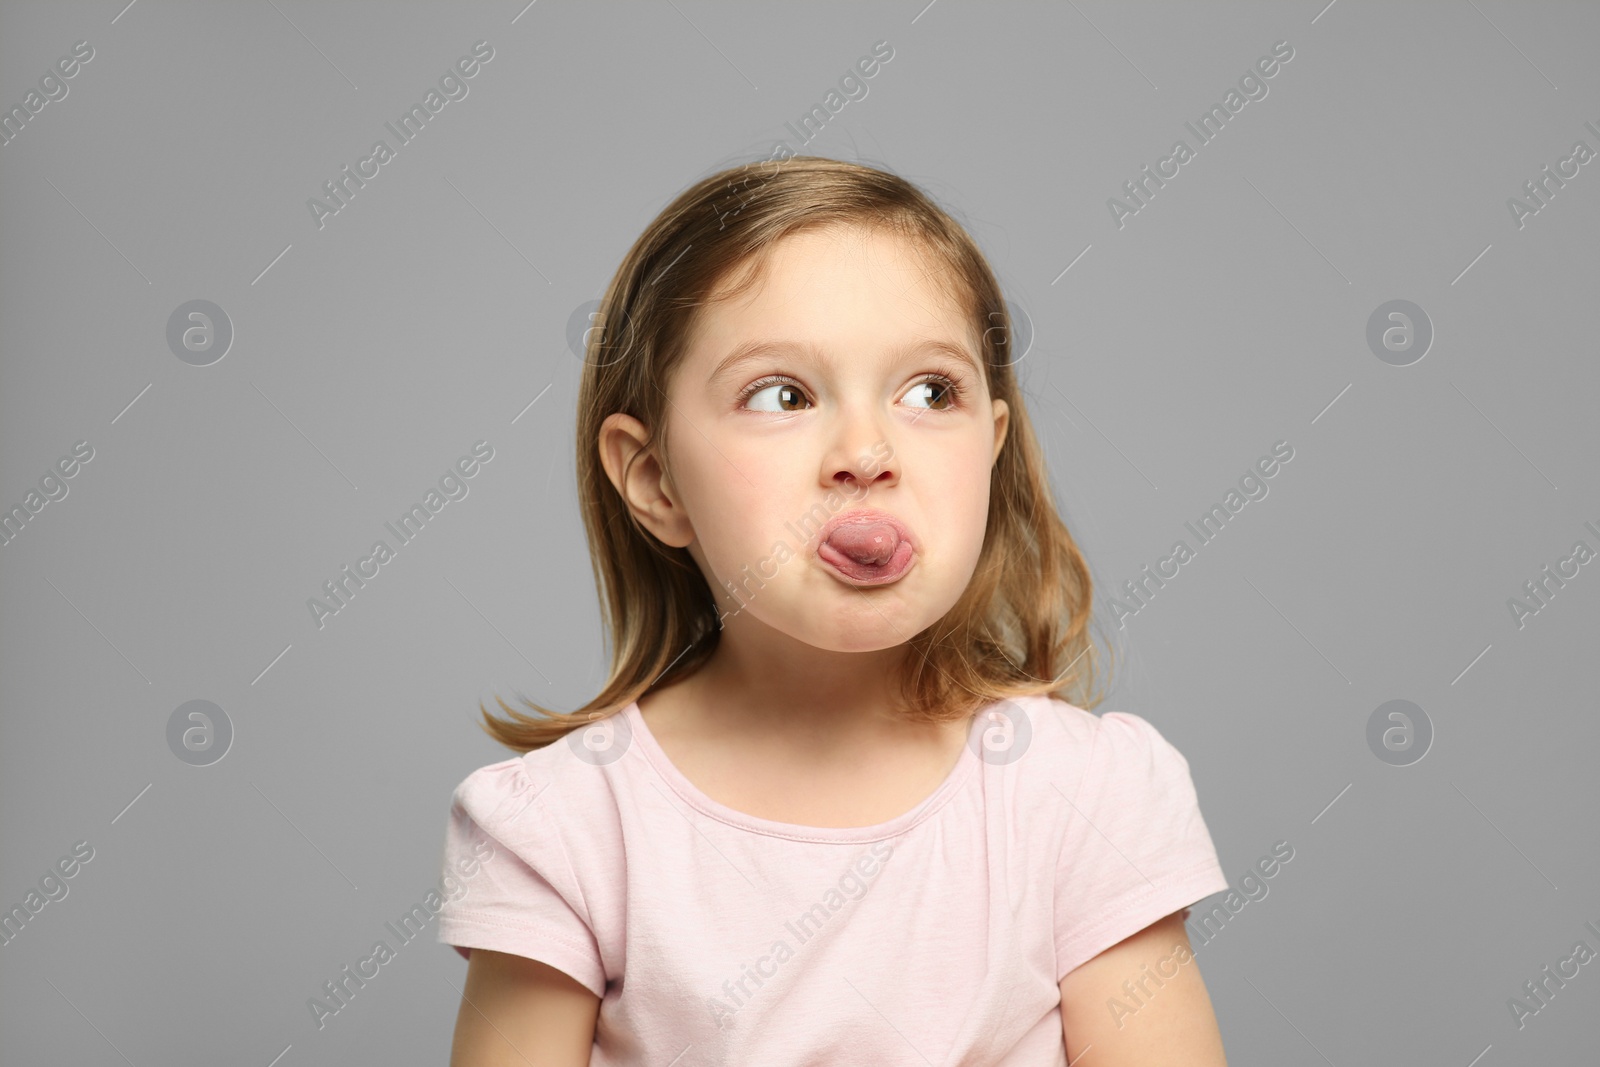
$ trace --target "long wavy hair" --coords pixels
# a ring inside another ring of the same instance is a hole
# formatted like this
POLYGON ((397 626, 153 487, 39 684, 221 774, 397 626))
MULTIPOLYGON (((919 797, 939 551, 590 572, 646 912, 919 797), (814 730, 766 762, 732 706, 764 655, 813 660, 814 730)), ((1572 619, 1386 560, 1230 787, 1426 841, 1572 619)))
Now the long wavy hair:
POLYGON ((810 156, 792 156, 731 167, 696 182, 670 203, 641 233, 611 279, 586 340, 576 431, 577 486, 596 587, 612 649, 609 678, 598 694, 575 713, 562 713, 518 697, 535 715, 526 715, 494 697, 508 718, 495 718, 479 703, 487 733, 518 753, 537 749, 623 709, 646 693, 695 673, 715 653, 722 626, 711 587, 687 550, 662 544, 639 523, 605 473, 598 448, 600 423, 612 412, 626 412, 647 427, 665 469, 671 470, 664 433, 667 385, 684 355, 697 313, 712 300, 739 296, 762 277, 766 252, 787 235, 843 223, 908 238, 949 269, 939 277, 978 329, 989 395, 1005 400, 1010 411, 1007 436, 993 469, 985 539, 969 588, 943 618, 916 635, 895 688, 906 720, 927 723, 956 721, 997 700, 1047 693, 1087 709, 1101 701, 1094 685, 1096 649, 1089 634, 1093 587, 1088 565, 1053 504, 1047 470, 1016 379, 1012 324, 998 281, 966 229, 914 185, 894 174, 855 163, 810 156))

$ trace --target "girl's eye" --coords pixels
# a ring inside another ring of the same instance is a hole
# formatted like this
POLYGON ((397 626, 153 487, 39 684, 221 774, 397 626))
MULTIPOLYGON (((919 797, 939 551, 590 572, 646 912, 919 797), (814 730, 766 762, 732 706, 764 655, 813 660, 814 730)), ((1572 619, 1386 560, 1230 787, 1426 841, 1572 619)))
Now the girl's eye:
POLYGON ((798 403, 803 394, 798 385, 791 380, 780 376, 772 376, 753 383, 744 393, 740 400, 747 402, 770 392, 776 393, 777 398, 768 401, 779 405, 775 407, 758 403, 751 410, 786 412, 797 409, 782 406, 786 402, 798 403))
MULTIPOLYGON (((782 375, 774 375, 758 380, 747 387, 740 398, 741 404, 749 405, 750 409, 781 413, 800 409, 784 405, 802 403, 805 398, 801 387, 792 379, 782 375), (770 391, 775 395, 769 400, 750 406, 750 402, 770 391)), ((954 380, 942 374, 930 373, 915 383, 908 396, 925 396, 918 391, 931 386, 935 394, 926 410, 948 410, 957 406, 963 395, 963 390, 954 380)))
POLYGON ((961 389, 953 380, 942 375, 933 374, 921 380, 913 387, 912 396, 924 387, 930 387, 938 393, 938 400, 942 401, 944 406, 940 407, 933 407, 924 410, 948 410, 955 406, 961 395, 961 389))

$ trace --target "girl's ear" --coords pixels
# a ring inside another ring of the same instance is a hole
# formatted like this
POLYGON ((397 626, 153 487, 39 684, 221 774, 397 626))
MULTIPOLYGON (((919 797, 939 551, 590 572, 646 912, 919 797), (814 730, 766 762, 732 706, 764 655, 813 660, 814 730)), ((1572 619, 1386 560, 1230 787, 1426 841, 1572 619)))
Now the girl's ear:
POLYGON ((993 408, 995 431, 995 438, 993 454, 991 464, 997 461, 1005 440, 1009 422, 1009 406, 1004 400, 996 398, 993 402, 993 408))
POLYGON ((612 413, 602 422, 598 442, 600 459, 609 479, 635 518, 660 541, 672 547, 686 547, 694 540, 695 534, 669 475, 660 463, 654 450, 644 447, 650 436, 646 428, 638 419, 623 413, 612 413))

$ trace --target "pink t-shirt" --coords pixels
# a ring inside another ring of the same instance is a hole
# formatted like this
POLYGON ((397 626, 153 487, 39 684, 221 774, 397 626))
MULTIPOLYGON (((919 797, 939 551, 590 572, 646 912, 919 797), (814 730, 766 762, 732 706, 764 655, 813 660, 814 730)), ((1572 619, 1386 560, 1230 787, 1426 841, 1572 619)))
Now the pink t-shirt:
POLYGON ((815 828, 766 820, 733 810, 704 795, 665 757, 635 705, 538 750, 481 767, 455 789, 443 860, 449 894, 438 919, 438 939, 467 956, 474 946, 537 959, 563 971, 602 998, 591 1065, 641 1065, 904 1063, 1061 1067, 1066 1064, 1058 982, 1081 963, 1159 919, 1227 887, 1184 757, 1140 716, 1121 712, 1092 713, 1050 696, 997 701, 975 714, 966 747, 948 778, 916 808, 882 824, 856 828, 815 828))

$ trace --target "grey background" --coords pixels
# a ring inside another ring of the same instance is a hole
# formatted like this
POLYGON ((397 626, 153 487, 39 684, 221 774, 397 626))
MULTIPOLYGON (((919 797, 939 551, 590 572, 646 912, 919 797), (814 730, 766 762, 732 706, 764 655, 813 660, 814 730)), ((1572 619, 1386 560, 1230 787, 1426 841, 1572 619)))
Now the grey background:
POLYGON ((956 1, 755 7, 687 0, 622 5, 111 2, 0 7, 0 105, 10 109, 80 39, 96 54, 0 155, 0 503, 9 510, 80 439, 95 456, 0 555, 0 899, 8 910, 80 839, 95 855, 0 955, 0 1060, 16 1064, 445 1062, 465 964, 427 930, 319 1030, 305 1003, 435 884, 451 788, 473 768, 507 757, 473 722, 495 693, 572 709, 598 689, 606 662, 576 500, 571 436, 580 363, 565 346, 569 317, 601 290, 639 230, 689 182, 775 146, 886 166, 920 184, 968 224, 1035 333, 1021 372, 1067 519, 1094 566, 1101 618, 1123 658, 1105 709, 1144 714, 1185 754, 1230 881, 1285 839, 1296 855, 1199 955, 1232 1063, 1571 1064, 1595 1059, 1600 962, 1591 963, 1520 1030, 1506 1002, 1600 924, 1595 701, 1600 564, 1590 563, 1520 629, 1506 602, 1600 524, 1594 306, 1600 160, 1589 164, 1519 229, 1505 203, 1581 139, 1600 151, 1600 8, 1584 3, 984 4, 956 1), (319 631, 305 604, 481 438, 496 455, 410 546, 319 631), (321 230, 305 205, 481 38, 495 54, 454 101, 321 230), (1227 128, 1119 230, 1106 205, 1281 39, 1296 53, 1227 128), (1146 606, 1117 630, 1109 601, 1282 439, 1295 458, 1146 606), (168 316, 194 298, 216 302, 236 330, 229 353, 207 368, 183 363, 165 343, 168 316), (1366 345, 1368 316, 1395 298, 1423 307, 1436 334, 1420 362, 1391 367, 1366 345), (1425 759, 1391 767, 1367 747, 1367 719, 1389 699, 1415 701, 1435 730, 1425 759), (168 750, 169 717, 195 698, 223 707, 235 733, 225 759, 199 769, 168 750), (807 146, 788 129, 881 39, 895 55, 807 146))

